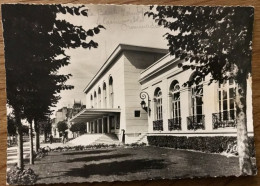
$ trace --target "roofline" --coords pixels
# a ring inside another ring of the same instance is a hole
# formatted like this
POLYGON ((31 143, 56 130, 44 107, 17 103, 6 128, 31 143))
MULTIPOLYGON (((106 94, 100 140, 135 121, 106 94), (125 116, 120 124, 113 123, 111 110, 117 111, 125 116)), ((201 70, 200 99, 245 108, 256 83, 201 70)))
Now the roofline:
POLYGON ((119 108, 85 108, 82 110, 71 118, 70 117, 69 122, 73 122, 71 121, 77 118, 77 117, 83 114, 87 111, 93 112, 97 111, 104 112, 115 112, 120 113, 121 111, 121 109, 119 108))
POLYGON ((140 72, 140 74, 142 74, 157 64, 171 54, 169 53, 168 53, 162 57, 149 66, 147 68, 140 72))
MULTIPOLYGON (((172 59, 171 59, 167 62, 165 64, 161 65, 157 68, 148 73, 142 77, 139 78, 138 82, 141 84, 147 79, 151 77, 153 75, 159 72, 163 69, 167 68, 171 65, 175 63, 181 63, 184 61, 179 59, 181 58, 174 58, 172 59)), ((168 52, 168 54, 164 56, 160 59, 141 72, 142 75, 143 73, 148 71, 150 69, 155 65, 159 63, 168 56, 170 55, 168 52)))
POLYGON ((135 51, 146 52, 150 52, 166 54, 169 51, 166 49, 157 48, 141 46, 124 44, 119 44, 107 59, 105 62, 98 71, 88 84, 84 89, 83 92, 86 93, 90 88, 97 80, 101 75, 109 66, 109 65, 113 63, 116 58, 124 51, 135 51))

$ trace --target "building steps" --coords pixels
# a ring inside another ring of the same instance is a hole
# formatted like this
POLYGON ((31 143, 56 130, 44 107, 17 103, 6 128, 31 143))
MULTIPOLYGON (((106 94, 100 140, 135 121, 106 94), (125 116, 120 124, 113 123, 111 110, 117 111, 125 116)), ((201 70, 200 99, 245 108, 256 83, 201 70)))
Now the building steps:
POLYGON ((69 144, 74 145, 72 146, 80 145, 84 146, 86 145, 90 145, 95 141, 103 135, 101 134, 86 134, 82 135, 70 141, 69 140, 69 144))
POLYGON ((118 138, 115 134, 101 134, 103 135, 92 143, 93 144, 116 144, 116 145, 120 144, 120 142, 118 138))
POLYGON ((120 144, 120 142, 116 135, 114 134, 84 134, 68 142, 73 146, 80 145, 84 146, 87 145, 104 144, 120 144))
POLYGON ((140 135, 138 140, 135 142, 139 144, 144 143, 148 144, 147 138, 147 134, 145 133, 140 135))

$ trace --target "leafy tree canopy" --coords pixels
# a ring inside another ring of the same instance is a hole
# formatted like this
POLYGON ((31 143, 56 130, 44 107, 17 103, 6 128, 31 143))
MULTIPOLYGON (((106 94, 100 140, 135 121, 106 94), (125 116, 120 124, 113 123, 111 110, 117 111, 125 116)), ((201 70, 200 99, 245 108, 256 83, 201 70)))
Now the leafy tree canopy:
POLYGON ((70 128, 71 131, 73 132, 77 132, 84 133, 86 130, 86 124, 81 122, 79 123, 74 123, 70 128))
POLYGON ((189 69, 196 71, 194 78, 185 84, 183 85, 189 85, 201 82, 204 77, 210 74, 212 78, 210 82, 216 80, 221 83, 225 80, 233 78, 238 82, 244 81, 251 72, 251 60, 253 15, 254 11, 253 7, 206 7, 166 6, 151 6, 149 11, 144 14, 147 15, 155 20, 160 25, 170 30, 164 36, 168 41, 169 53, 187 62, 178 66, 184 68, 184 70, 189 69))
POLYGON ((57 20, 57 13, 68 14, 76 16, 88 16, 87 9, 83 6, 72 7, 57 5, 25 5, 21 4, 17 5, 7 4, 2 6, 2 13, 4 30, 5 52, 5 58, 7 81, 7 103, 17 110, 24 112, 25 117, 30 120, 36 117, 43 118, 51 112, 50 107, 54 106, 60 98, 58 94, 61 90, 74 88, 73 86, 64 84, 71 76, 71 74, 64 75, 58 74, 58 70, 62 67, 70 64, 70 57, 65 54, 65 49, 81 47, 88 49, 97 48, 98 44, 90 38, 99 33, 101 29, 105 28, 101 25, 97 25, 96 27, 86 30, 80 26, 76 26, 64 20, 57 20))
POLYGON ((57 127, 58 131, 63 133, 68 129, 68 125, 66 121, 60 121, 59 123, 58 121, 57 127))

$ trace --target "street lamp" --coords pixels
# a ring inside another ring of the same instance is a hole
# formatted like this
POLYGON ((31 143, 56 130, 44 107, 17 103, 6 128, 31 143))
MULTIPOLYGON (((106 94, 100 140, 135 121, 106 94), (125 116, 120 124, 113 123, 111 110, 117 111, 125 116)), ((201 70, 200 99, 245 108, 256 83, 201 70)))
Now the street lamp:
POLYGON ((150 106, 151 99, 150 101, 149 94, 148 93, 143 91, 143 92, 140 93, 140 97, 142 100, 140 104, 141 104, 142 109, 144 109, 147 113, 148 111, 149 117, 150 115, 151 109, 150 106), (146 105, 145 98, 146 100, 146 96, 148 100, 148 105, 146 105))

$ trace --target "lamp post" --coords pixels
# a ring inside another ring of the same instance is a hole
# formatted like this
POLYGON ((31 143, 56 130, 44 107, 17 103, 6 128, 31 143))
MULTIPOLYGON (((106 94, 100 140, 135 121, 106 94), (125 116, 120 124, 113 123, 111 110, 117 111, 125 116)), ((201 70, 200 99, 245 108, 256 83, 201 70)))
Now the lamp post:
POLYGON ((149 116, 150 116, 151 109, 150 106, 151 99, 150 101, 149 94, 148 93, 143 91, 143 92, 140 93, 140 98, 142 99, 141 103, 140 103, 142 108, 147 112, 148 112, 149 116), (145 99, 146 99, 147 96, 148 105, 146 105, 145 99))

